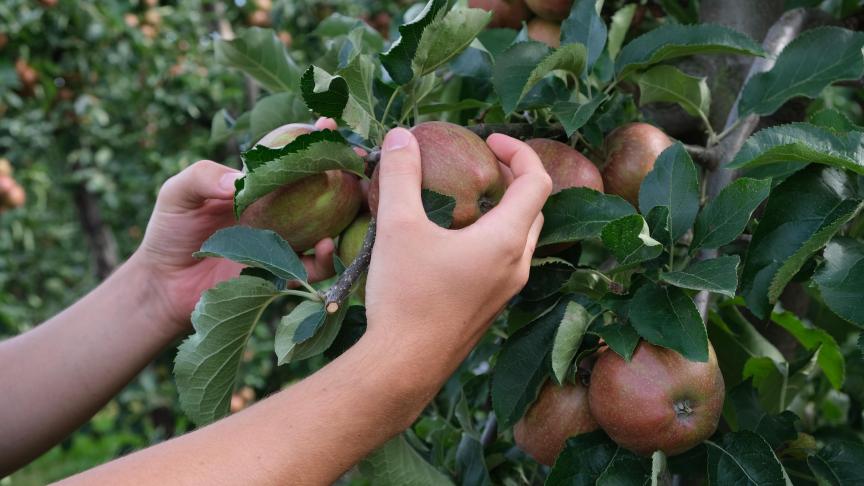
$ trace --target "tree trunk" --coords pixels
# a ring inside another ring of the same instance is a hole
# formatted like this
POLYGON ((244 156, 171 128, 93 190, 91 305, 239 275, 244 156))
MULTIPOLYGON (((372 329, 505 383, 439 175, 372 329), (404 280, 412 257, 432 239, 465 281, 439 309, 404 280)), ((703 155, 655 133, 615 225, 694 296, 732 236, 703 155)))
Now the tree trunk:
POLYGON ((108 277, 118 265, 118 254, 116 241, 113 234, 104 223, 98 202, 94 196, 88 191, 83 183, 77 183, 73 189, 73 197, 78 213, 80 222, 88 241, 95 274, 100 281, 108 277))

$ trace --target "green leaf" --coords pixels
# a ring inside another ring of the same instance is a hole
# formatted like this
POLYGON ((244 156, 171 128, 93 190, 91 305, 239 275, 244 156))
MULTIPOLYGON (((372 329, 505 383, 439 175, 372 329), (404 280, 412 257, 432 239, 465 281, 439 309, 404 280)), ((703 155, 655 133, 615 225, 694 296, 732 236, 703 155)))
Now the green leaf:
POLYGON ((564 316, 569 300, 565 299, 557 303, 554 309, 542 315, 532 323, 521 328, 508 338, 502 347, 496 362, 492 378, 491 391, 493 407, 501 427, 507 428, 516 423, 524 414, 528 407, 535 399, 548 374, 551 350, 557 329, 564 316))
POLYGON ((563 101, 555 103, 552 107, 553 114, 558 118, 569 137, 587 123, 596 111, 599 106, 609 98, 605 95, 599 94, 587 102, 580 104, 568 101, 563 101))
POLYGON ((407 442, 403 434, 392 439, 363 459, 359 466, 361 473, 372 484, 379 486, 453 486, 452 481, 426 461, 407 442))
POLYGON ((307 274, 304 266, 291 247, 286 241, 273 231, 251 228, 243 226, 235 226, 219 230, 204 242, 200 251, 193 255, 198 258, 211 257, 226 258, 245 265, 264 269, 277 276, 289 280, 307 281, 307 274))
POLYGON ((257 142, 272 130, 288 123, 299 123, 311 121, 311 115, 301 97, 292 92, 284 92, 268 96, 259 100, 255 105, 250 113, 249 139, 257 142))
POLYGON ((858 484, 864 484, 864 446, 860 443, 842 439, 833 439, 814 455, 808 457, 807 463, 814 474, 820 481, 820 485, 840 486, 858 484))
POLYGON ((552 51, 544 44, 532 41, 519 43, 512 46, 497 61, 494 67, 493 82, 495 89, 501 100, 502 107, 507 114, 512 113, 517 107, 522 99, 546 76, 554 70, 563 70, 579 76, 584 69, 587 56, 585 46, 578 44, 569 44, 552 51))
POLYGON ((427 189, 421 189, 421 196, 423 207, 428 219, 442 228, 449 228, 452 223, 453 214, 456 204, 456 200, 454 197, 437 193, 427 189))
POLYGON ((841 132, 856 131, 863 131, 864 127, 854 124, 844 113, 832 108, 824 108, 810 114, 807 118, 807 122, 813 125, 841 132))
POLYGON ((758 317, 767 317, 773 305, 783 288, 813 253, 826 244, 833 234, 859 210, 862 202, 856 198, 855 181, 846 173, 837 169, 814 165, 791 176, 772 190, 762 218, 755 231, 745 258, 741 280, 741 292, 745 297, 750 310, 758 317))
POLYGON ((575 302, 568 302, 554 338, 551 354, 551 361, 553 376, 558 384, 565 384, 568 371, 581 345, 586 330, 591 321, 591 317, 583 306, 575 302))
POLYGON ((294 308, 288 315, 284 316, 277 327, 275 339, 275 349, 278 365, 299 361, 321 354, 329 348, 338 335, 349 306, 341 306, 335 314, 327 314, 321 302, 303 301, 294 308))
MULTIPOLYGON (((823 329, 818 329, 806 324, 796 316, 788 311, 781 313, 772 313, 771 320, 785 329, 800 343, 808 350, 816 353, 816 359, 818 365, 834 388, 840 390, 845 380, 845 360, 836 340, 823 329)), ((861 294, 859 289, 859 300, 861 294)))
POLYGON ((784 363, 785 359, 778 349, 755 329, 752 323, 743 317, 735 306, 727 303, 718 308, 719 312, 709 311, 709 322, 708 331, 710 340, 714 347, 721 369, 726 380, 726 385, 730 387, 740 382, 743 376, 746 363, 752 357, 766 357, 771 362, 784 363))
POLYGON ((856 325, 864 327, 864 307, 861 302, 864 285, 864 244, 850 238, 836 238, 828 244, 824 252, 824 261, 814 275, 813 280, 818 287, 823 300, 833 312, 856 325))
POLYGON ((660 279, 675 286, 695 290, 704 290, 729 296, 734 298, 738 280, 737 269, 741 259, 735 254, 734 256, 721 256, 717 258, 697 262, 690 265, 685 270, 660 274, 660 279))
POLYGON ((618 196, 608 195, 586 188, 568 188, 550 196, 543 208, 544 222, 539 244, 541 246, 554 243, 578 241, 589 238, 599 237, 604 226, 612 221, 636 213, 635 209, 623 199, 618 196))
POLYGON ((634 352, 640 338, 638 334, 631 325, 619 322, 600 327, 595 330, 596 334, 602 338, 610 348, 629 362, 632 358, 634 352))
POLYGON ((685 25, 667 23, 635 39, 623 47, 615 62, 617 78, 623 79, 634 72, 673 58, 703 54, 733 54, 763 56, 764 52, 758 44, 743 34, 722 26, 709 24, 685 25))
POLYGON ((492 484, 485 458, 484 448, 480 441, 469 433, 463 432, 458 446, 456 450, 456 456, 457 472, 462 480, 462 484, 467 484, 481 486, 491 486, 492 484))
POLYGON ((846 133, 839 133, 804 123, 794 123, 770 127, 759 131, 748 139, 727 168, 732 169, 752 168, 770 164, 794 162, 823 164, 850 170, 859 174, 864 174, 864 133, 855 131, 846 133))
POLYGON ((711 484, 728 484, 762 486, 791 486, 791 482, 788 478, 783 467, 767 442, 753 432, 746 431, 725 434, 717 441, 706 441, 708 456, 708 474, 711 484))
POLYGON ((747 360, 743 368, 742 379, 752 378, 753 385, 757 388, 759 400, 764 409, 778 413, 785 409, 791 398, 787 396, 787 387, 789 380, 789 363, 782 361, 776 361, 766 356, 764 357, 753 357, 747 360))
POLYGON ((324 38, 333 38, 343 36, 347 36, 356 32, 362 32, 361 41, 370 48, 376 51, 380 51, 384 46, 384 41, 380 34, 367 23, 357 18, 351 17, 335 12, 318 24, 312 34, 324 38))
POLYGON ((179 347, 175 361, 174 372, 180 398, 180 404, 186 414, 198 425, 204 425, 228 415, 231 395, 243 352, 249 337, 265 308, 279 293, 272 283, 256 277, 242 276, 221 283, 203 293, 192 314, 192 323, 195 333, 184 340, 179 347))
POLYGON ((672 287, 661 287, 653 283, 647 283, 636 291, 631 302, 629 318, 631 323, 640 336, 651 343, 674 350, 689 360, 708 362, 708 341, 705 326, 691 298, 680 289, 672 287))
POLYGON ((288 54, 284 44, 276 36, 272 29, 264 29, 253 27, 247 29, 234 40, 216 40, 215 45, 216 61, 224 66, 240 69, 254 79, 266 89, 274 93, 284 91, 297 91, 301 71, 288 54))
POLYGON ((794 39, 778 56, 773 68, 769 71, 757 74, 749 80, 743 90, 739 104, 739 112, 742 117, 752 113, 766 115, 776 112, 787 100, 800 96, 815 98, 827 87, 835 82, 845 80, 856 80, 864 76, 864 56, 861 51, 864 46, 864 33, 851 31, 843 28, 826 26, 807 30, 794 39))
POLYGON ((581 486, 610 485, 643 485, 648 481, 651 468, 650 461, 622 448, 616 444, 601 430, 572 437, 567 440, 565 449, 558 457, 545 483, 546 486, 581 486))
POLYGON ((717 248, 730 242, 737 238, 745 228, 756 208, 768 197, 771 187, 771 179, 760 179, 740 178, 726 187, 712 200, 708 202, 697 218, 695 223, 693 240, 691 244, 691 252, 699 248, 717 248))
POLYGON ((399 26, 400 37, 390 47, 387 52, 380 55, 381 62, 392 78, 397 83, 404 86, 414 78, 413 60, 417 52, 423 34, 426 28, 435 21, 447 6, 447 0, 429 0, 420 13, 409 22, 399 26))
POLYGON ((612 221, 604 226, 601 235, 604 246, 609 249, 622 265, 641 262, 655 258, 663 252, 663 246, 651 237, 648 226, 641 215, 635 214, 612 221))
POLYGON ((415 77, 420 77, 433 72, 439 67, 450 61, 467 48, 490 21, 492 14, 483 9, 473 8, 461 8, 457 7, 448 12, 442 19, 433 22, 423 31, 414 56, 412 60, 412 67, 415 77))
POLYGON ((667 102, 679 104, 686 112, 703 120, 707 120, 710 107, 710 93, 706 78, 687 75, 676 67, 668 65, 657 65, 637 76, 636 80, 638 84, 640 96, 639 100, 640 106, 656 102, 667 102))
POLYGON ((639 201, 640 211, 644 214, 648 214, 654 207, 664 206, 669 208, 669 224, 672 240, 676 240, 682 236, 691 228, 699 210, 699 203, 700 195, 698 174, 692 160, 681 143, 675 143, 663 151, 657 158, 651 171, 646 175, 641 184, 639 194, 639 201))
POLYGON ((608 36, 607 49, 610 56, 613 60, 617 57, 631 24, 632 20, 637 9, 638 5, 634 4, 629 4, 616 11, 611 20, 608 36))
POLYGON ((376 101, 373 88, 378 67, 370 56, 362 54, 357 56, 345 67, 339 71, 339 75, 344 79, 348 88, 349 96, 346 104, 340 116, 357 134, 364 138, 371 138, 377 142, 382 140, 384 129, 377 120, 375 110, 376 101))
MULTIPOLYGON (((602 53, 607 40, 607 28, 597 11, 596 0, 575 0, 569 15, 561 24, 561 45, 576 44, 581 44, 587 49, 585 69, 590 70, 602 53)), ((577 76, 583 74, 577 72, 577 76)))
POLYGON ((575 267, 570 263, 563 259, 552 257, 545 258, 536 258, 532 259, 529 277, 527 283, 519 294, 519 296, 527 301, 540 301, 559 293, 574 273, 575 267))
POLYGON ((331 75, 317 66, 310 66, 303 75, 301 81, 301 88, 304 100, 311 110, 320 115, 333 118, 340 118, 348 102, 349 93, 347 83, 343 77, 331 75))
POLYGON ((670 230, 670 219, 669 214, 670 208, 667 206, 655 206, 647 213, 646 222, 649 225, 651 237, 665 246, 672 246, 672 241, 670 230))
POLYGON ((235 212, 238 216, 257 199, 285 185, 311 175, 329 170, 342 169, 362 176, 365 163, 352 149, 345 139, 337 132, 329 130, 321 130, 300 136, 291 143, 280 149, 268 149, 262 146, 257 146, 244 154, 247 168, 252 170, 236 183, 238 191, 235 195, 235 212))
POLYGON ((220 144, 225 142, 233 135, 235 122, 226 109, 220 109, 213 117, 211 123, 211 135, 208 143, 213 144, 220 144))
POLYGON ((760 404, 756 392, 749 379, 740 383, 727 392, 726 405, 724 414, 734 431, 748 430, 756 433, 764 438, 774 450, 786 442, 796 439, 798 435, 795 424, 799 419, 795 414, 789 411, 784 411, 778 414, 768 414, 760 404))

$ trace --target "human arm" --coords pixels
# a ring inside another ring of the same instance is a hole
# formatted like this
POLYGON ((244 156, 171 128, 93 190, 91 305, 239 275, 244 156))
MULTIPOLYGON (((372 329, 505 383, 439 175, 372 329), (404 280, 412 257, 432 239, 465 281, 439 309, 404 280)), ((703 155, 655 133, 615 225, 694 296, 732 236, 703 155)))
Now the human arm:
POLYGON ((127 482, 153 484, 231 483, 260 484, 329 484, 379 445, 408 427, 485 332, 491 320, 526 281, 531 258, 542 223, 540 211, 552 185, 535 154, 525 144, 501 135, 490 137, 489 143, 500 159, 509 164, 515 177, 501 203, 475 224, 457 231, 444 230, 426 219, 420 197, 420 165, 418 143, 406 130, 396 129, 387 136, 381 162, 378 229, 367 286, 367 332, 354 347, 311 376, 241 412, 203 428, 69 479, 70 484, 127 482))

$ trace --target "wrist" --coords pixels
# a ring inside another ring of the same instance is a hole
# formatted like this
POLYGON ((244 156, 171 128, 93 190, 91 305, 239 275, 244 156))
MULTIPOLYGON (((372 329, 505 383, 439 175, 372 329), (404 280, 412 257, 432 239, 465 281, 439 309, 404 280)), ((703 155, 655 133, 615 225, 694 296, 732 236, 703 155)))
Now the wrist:
POLYGON ((178 317, 171 303, 170 294, 165 287, 162 276, 156 271, 151 263, 139 247, 117 272, 120 277, 135 282, 139 287, 140 296, 139 305, 146 306, 149 322, 152 326, 152 331, 163 337, 166 342, 170 342, 182 336, 188 329, 188 316, 178 317))

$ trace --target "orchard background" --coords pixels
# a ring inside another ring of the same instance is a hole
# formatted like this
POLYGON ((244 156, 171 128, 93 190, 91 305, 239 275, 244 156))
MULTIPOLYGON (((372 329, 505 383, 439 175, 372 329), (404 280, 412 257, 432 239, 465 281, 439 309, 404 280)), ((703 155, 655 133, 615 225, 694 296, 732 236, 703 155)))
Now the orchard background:
MULTIPOLYGON (((0 337, 18 334, 46 319, 91 289, 138 246, 160 182, 196 160, 207 157, 236 167, 282 163, 289 174, 313 153, 338 167, 364 173, 386 128, 434 119, 527 138, 540 135, 569 143, 602 168, 605 135, 628 122, 645 121, 660 127, 677 142, 664 152, 633 203, 584 189, 569 189, 549 199, 543 243, 577 245, 536 262, 529 283, 413 427, 345 476, 344 484, 703 484, 860 484, 864 479, 862 354, 859 339, 864 322, 864 216, 864 126, 862 9, 858 1, 576 1, 565 13, 560 36, 541 37, 556 47, 541 44, 536 19, 493 20, 456 2, 266 1, 259 2, 8 0, 0 4, 0 156, 9 160, 27 202, 0 214, 0 337), (640 338, 700 360, 708 337, 715 347, 727 390, 720 428, 709 441, 679 456, 638 458, 598 431, 571 440, 551 471, 514 447, 512 428, 547 382, 577 380, 579 360, 597 350, 601 338, 620 354, 629 355, 640 338), (275 152, 248 152, 265 133, 287 122, 312 122, 319 114, 340 119, 340 131, 275 152), (348 146, 366 147, 372 154, 361 161, 348 146)), ((296 340, 299 315, 319 302, 280 299, 249 325, 250 337, 233 368, 237 381, 224 400, 188 397, 183 367, 174 368, 177 346, 169 349, 86 426, 38 461, 0 483, 42 485, 222 416, 309 374, 350 344, 364 326, 357 289, 343 301, 339 324, 322 320, 313 331, 336 330, 331 339, 296 340)), ((252 172, 237 194, 240 208, 260 197, 268 176, 252 172)), ((207 254, 231 256, 233 246, 255 235, 222 234, 208 242, 207 254)), ((434 221, 447 226, 449 202, 433 193, 424 199, 434 221)), ((266 268, 271 263, 248 253, 242 261, 266 268)), ((259 272, 246 277, 278 283, 279 278, 259 272)))

